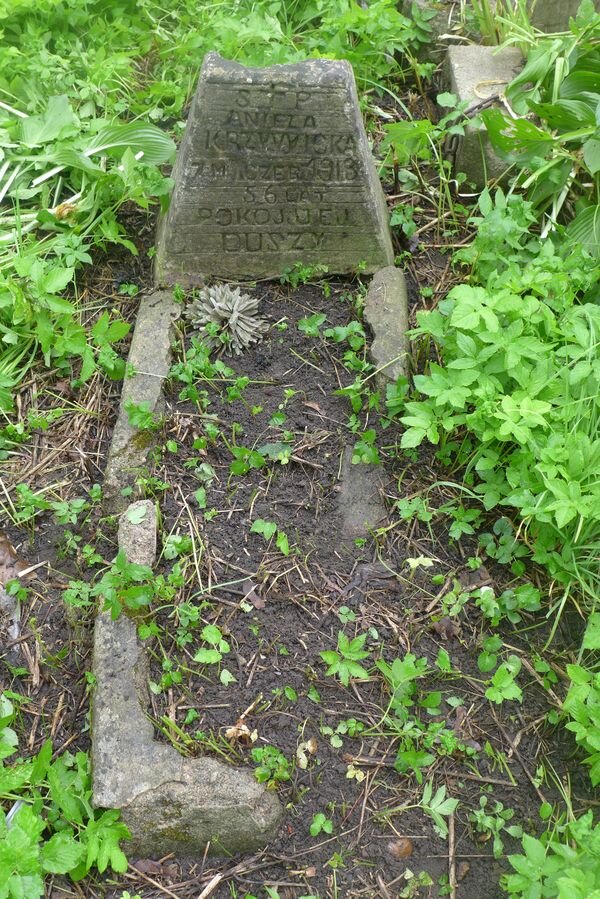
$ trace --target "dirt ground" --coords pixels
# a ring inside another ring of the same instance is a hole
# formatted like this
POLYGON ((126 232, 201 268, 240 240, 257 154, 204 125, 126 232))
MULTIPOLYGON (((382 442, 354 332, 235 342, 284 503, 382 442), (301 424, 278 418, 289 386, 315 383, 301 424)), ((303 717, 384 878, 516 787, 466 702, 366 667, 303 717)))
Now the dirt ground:
MULTIPOLYGON (((540 765, 570 787, 575 805, 584 806, 586 790, 563 729, 559 741, 548 719, 560 689, 561 665, 554 661, 559 686, 544 688, 540 674, 525 663, 546 640, 540 614, 500 630, 506 646, 522 658, 523 702, 489 703, 476 660, 489 629, 472 602, 451 618, 446 600, 456 580, 466 589, 490 584, 497 592, 524 579, 485 556, 474 536, 452 541, 444 515, 427 522, 401 519, 394 504, 401 498, 426 497, 434 510, 448 500, 454 478, 428 450, 409 456, 398 449, 401 430, 373 410, 362 426, 374 427, 386 479, 386 522, 359 541, 343 539, 339 505, 341 459, 358 437, 349 430, 349 398, 335 393, 354 380, 342 362, 347 346, 302 334, 297 321, 320 312, 328 317, 322 328, 348 324, 360 315, 360 283, 326 282, 297 288, 273 282, 248 289, 261 297, 261 313, 271 326, 264 340, 238 358, 226 359, 236 376, 196 384, 207 393, 200 406, 178 396, 183 384, 170 381, 155 454, 142 486, 160 505, 163 550, 156 570, 166 576, 179 563, 183 581, 170 601, 155 610, 146 640, 152 661, 152 713, 160 740, 170 739, 189 755, 211 754, 253 767, 252 749, 275 746, 288 760, 287 778, 274 785, 286 812, 278 838, 254 857, 149 860, 132 858, 129 874, 68 884, 60 878, 48 888, 49 897, 120 897, 123 890, 145 897, 348 897, 455 896, 472 899, 502 896, 498 881, 519 841, 503 834, 504 852, 495 860, 489 835, 475 832, 469 814, 483 795, 515 811, 513 822, 535 831, 540 804, 558 797, 558 789, 542 782, 540 765), (374 663, 402 658, 408 653, 427 660, 427 673, 417 684, 419 701, 439 690, 438 702, 411 710, 424 724, 439 725, 440 736, 431 738, 432 761, 418 777, 394 768, 400 737, 384 718, 391 697, 374 663), (350 637, 365 633, 370 675, 344 686, 327 672, 320 652, 334 650, 341 629, 350 637), (450 839, 442 839, 419 804, 427 780, 461 802, 448 821, 450 839), (292 450, 242 474, 231 474, 232 446, 263 447, 267 443, 292 450), (205 625, 217 625, 228 647, 220 665, 194 661, 205 625), (250 528, 257 519, 273 523, 288 539, 288 554, 250 528), (224 735, 242 717, 251 737, 229 740, 224 735), (331 832, 311 835, 309 827, 319 813, 331 822, 331 832), (188 538, 187 550, 174 558, 163 547, 177 545, 174 537, 188 538), (196 626, 182 617, 181 605, 200 610, 196 626), (450 670, 435 667, 442 649, 449 655, 450 670), (217 435, 205 441, 207 421, 217 435), (457 884, 453 894, 447 885, 450 874, 457 884)), ((1 687, 29 696, 22 709, 22 730, 32 753, 51 735, 56 752, 89 748, 92 613, 66 607, 62 595, 70 580, 91 578, 83 547, 92 546, 105 564, 114 559, 116 526, 97 506, 70 526, 42 511, 31 524, 17 527, 8 514, 2 528, 27 564, 41 563, 30 584, 17 641, 7 639, 0 653, 1 687)), ((120 389, 98 376, 77 392, 63 376, 26 385, 19 412, 63 410, 55 422, 39 428, 3 466, 4 509, 11 512, 16 482, 70 500, 100 482, 120 389)), ((138 300, 119 293, 122 284, 149 285, 148 263, 99 262, 88 296, 133 318, 138 300)), ((452 279, 446 257, 433 248, 413 257, 409 272, 412 307, 424 305, 417 288, 431 287, 430 304, 452 279)), ((191 332, 182 329, 177 359, 189 353, 191 332)), ((151 234, 152 223, 141 218, 138 234, 151 234)), ((558 636, 567 653, 570 639, 566 629, 558 636)))

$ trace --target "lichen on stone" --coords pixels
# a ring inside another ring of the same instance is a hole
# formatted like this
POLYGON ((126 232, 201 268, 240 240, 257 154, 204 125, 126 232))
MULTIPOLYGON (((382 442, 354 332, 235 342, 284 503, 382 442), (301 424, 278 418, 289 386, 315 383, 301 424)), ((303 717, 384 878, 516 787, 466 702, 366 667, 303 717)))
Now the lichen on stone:
POLYGON ((184 316, 191 324, 193 328, 199 331, 205 344, 211 349, 218 349, 227 353, 239 355, 253 343, 259 342, 268 328, 268 323, 258 316, 258 298, 242 293, 239 287, 233 289, 227 283, 202 288, 188 306, 184 316))

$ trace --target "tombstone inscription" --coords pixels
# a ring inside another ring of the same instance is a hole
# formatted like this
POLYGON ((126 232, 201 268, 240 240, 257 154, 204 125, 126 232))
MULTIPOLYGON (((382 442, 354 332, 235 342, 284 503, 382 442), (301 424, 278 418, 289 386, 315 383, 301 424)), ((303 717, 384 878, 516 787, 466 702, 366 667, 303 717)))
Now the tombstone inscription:
POLYGON ((370 152, 360 113, 352 69, 346 61, 316 60, 252 70, 210 52, 205 58, 173 176, 175 183, 168 212, 160 220, 157 244, 156 279, 159 284, 180 283, 187 286, 200 283, 205 277, 248 279, 274 277, 295 263, 327 265, 332 273, 355 271, 361 262, 369 273, 394 262, 384 196, 370 152))

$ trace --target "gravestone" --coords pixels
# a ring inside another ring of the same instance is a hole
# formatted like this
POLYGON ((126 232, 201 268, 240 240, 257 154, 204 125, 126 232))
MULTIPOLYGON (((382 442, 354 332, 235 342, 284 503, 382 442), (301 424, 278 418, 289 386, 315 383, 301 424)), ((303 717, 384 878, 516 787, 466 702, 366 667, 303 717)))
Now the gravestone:
POLYGON ((173 176, 175 184, 168 211, 159 224, 155 278, 161 286, 177 282, 185 286, 201 283, 206 276, 227 279, 257 279, 277 276, 294 263, 326 265, 331 273, 355 271, 361 262, 368 273, 394 262, 385 201, 362 123, 352 68, 347 62, 316 59, 296 64, 250 69, 210 52, 205 58, 173 176))

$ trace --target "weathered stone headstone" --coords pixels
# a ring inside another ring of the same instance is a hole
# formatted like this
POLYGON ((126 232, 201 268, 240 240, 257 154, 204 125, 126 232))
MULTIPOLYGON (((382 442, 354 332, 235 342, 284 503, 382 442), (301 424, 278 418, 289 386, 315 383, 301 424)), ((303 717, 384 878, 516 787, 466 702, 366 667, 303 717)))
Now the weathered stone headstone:
POLYGON ((348 62, 316 59, 296 64, 251 69, 209 53, 205 58, 173 176, 175 181, 170 207, 159 225, 155 277, 159 284, 197 285, 207 276, 236 279, 256 279, 276 276, 295 263, 327 265, 331 273, 353 272, 362 261, 368 273, 394 262, 385 202, 362 123, 352 69, 348 62))

